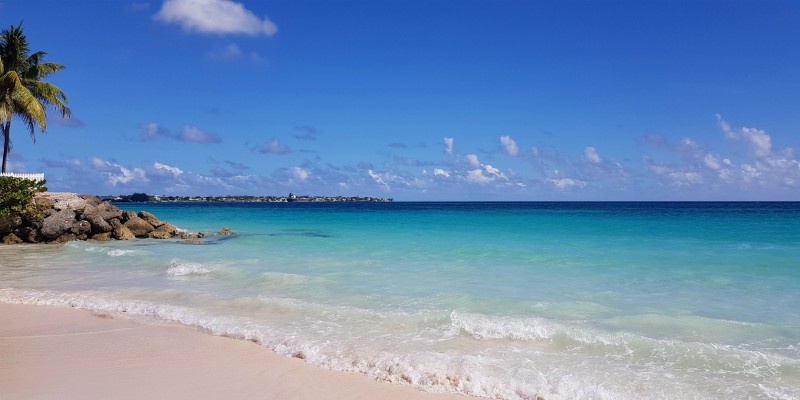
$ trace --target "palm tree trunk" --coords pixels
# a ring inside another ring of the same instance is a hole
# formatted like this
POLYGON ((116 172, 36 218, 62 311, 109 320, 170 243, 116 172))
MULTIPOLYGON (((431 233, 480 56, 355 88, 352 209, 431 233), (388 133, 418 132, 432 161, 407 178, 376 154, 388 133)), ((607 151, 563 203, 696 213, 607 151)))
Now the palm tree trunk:
POLYGON ((4 145, 3 150, 2 169, 2 173, 6 173, 7 158, 10 151, 10 125, 11 121, 10 118, 6 122, 6 124, 2 127, 3 133, 4 145))

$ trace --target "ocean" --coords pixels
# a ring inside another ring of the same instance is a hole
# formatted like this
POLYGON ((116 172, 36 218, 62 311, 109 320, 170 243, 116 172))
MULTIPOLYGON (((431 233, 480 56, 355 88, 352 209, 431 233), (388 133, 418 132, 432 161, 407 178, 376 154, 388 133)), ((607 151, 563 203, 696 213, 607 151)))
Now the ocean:
POLYGON ((92 241, 53 245, 0 246, 0 302, 68 306, 108 313, 123 313, 147 323, 181 323, 215 334, 254 341, 278 353, 336 370, 356 371, 379 380, 409 384, 427 391, 450 391, 498 399, 786 399, 800 399, 800 203, 723 203, 599 202, 584 203, 494 202, 434 203, 397 202, 391 203, 147 203, 118 205, 125 210, 146 210, 182 229, 213 232, 227 226, 239 235, 209 237, 204 245, 186 244, 179 240, 92 241))

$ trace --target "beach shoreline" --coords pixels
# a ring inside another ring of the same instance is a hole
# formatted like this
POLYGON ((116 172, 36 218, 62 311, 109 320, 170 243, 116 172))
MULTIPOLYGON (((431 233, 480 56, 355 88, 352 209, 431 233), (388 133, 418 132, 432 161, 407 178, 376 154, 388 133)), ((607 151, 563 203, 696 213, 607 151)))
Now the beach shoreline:
POLYGON ((449 400, 470 398, 459 394, 423 392, 409 386, 376 381, 356 373, 333 371, 309 364, 299 359, 282 356, 252 342, 213 335, 188 327, 175 324, 148 325, 120 316, 63 307, 0 303, 0 399, 46 399, 65 398, 150 399, 206 399, 229 398, 245 399, 266 398, 295 399, 408 399, 449 400))

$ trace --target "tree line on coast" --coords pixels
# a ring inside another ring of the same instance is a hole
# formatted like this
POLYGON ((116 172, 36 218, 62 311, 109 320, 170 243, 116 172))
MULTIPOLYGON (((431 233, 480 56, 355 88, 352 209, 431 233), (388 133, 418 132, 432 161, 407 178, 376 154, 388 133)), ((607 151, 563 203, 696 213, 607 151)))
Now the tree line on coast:
POLYGON ((393 198, 384 198, 364 196, 311 196, 307 195, 297 196, 263 196, 241 195, 217 196, 171 196, 149 195, 145 193, 134 193, 129 195, 107 196, 99 196, 103 201, 118 202, 291 202, 295 201, 300 202, 392 202, 393 198))

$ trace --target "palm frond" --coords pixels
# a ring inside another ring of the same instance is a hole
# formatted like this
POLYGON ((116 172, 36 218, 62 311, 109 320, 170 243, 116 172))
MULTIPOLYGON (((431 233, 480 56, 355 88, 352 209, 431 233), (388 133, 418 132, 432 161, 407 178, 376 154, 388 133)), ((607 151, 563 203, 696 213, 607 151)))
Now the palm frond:
POLYGON ((13 26, 0 32, 0 45, 2 48, 2 58, 5 64, 6 69, 10 70, 21 71, 26 66, 28 55, 30 51, 27 39, 21 25, 13 26))
POLYGON ((54 85, 46 82, 38 81, 23 81, 24 85, 28 88, 34 97, 41 101, 44 105, 51 106, 60 112, 63 117, 69 117, 71 111, 67 105, 67 100, 66 96, 61 89, 54 85))
POLYGON ((3 112, 5 121, 10 120, 11 114, 19 116, 24 119, 28 118, 32 121, 29 125, 33 130, 33 122, 39 125, 42 130, 46 130, 46 118, 43 105, 30 90, 24 86, 16 71, 8 71, 0 77, 0 88, 2 88, 2 94, 3 112))

